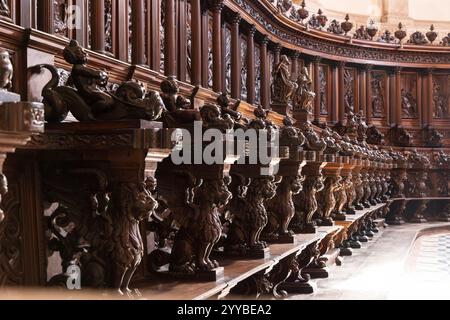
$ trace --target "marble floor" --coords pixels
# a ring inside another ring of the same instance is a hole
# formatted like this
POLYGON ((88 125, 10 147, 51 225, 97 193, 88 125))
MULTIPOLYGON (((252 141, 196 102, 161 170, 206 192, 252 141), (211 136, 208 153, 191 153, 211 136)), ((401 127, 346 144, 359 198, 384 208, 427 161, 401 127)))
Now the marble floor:
POLYGON ((403 299, 450 299, 450 223, 422 225, 416 224, 406 224, 402 226, 387 227, 371 241, 363 245, 362 249, 354 251, 353 256, 344 258, 342 266, 334 266, 330 268, 330 275, 329 279, 314 280, 317 286, 316 294, 292 296, 288 299, 299 300, 322 299, 344 300, 349 299, 375 299, 380 300, 403 299), (446 231, 439 231, 428 233, 420 237, 415 241, 418 232, 425 228, 434 226, 447 227, 446 231))

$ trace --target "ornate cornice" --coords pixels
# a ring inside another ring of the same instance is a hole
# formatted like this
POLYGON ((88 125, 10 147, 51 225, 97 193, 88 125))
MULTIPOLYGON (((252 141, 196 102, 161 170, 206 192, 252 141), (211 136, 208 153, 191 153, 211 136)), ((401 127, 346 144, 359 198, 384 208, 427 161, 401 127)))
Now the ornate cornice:
MULTIPOLYGON (((275 37, 289 44, 302 48, 305 53, 317 55, 317 53, 325 54, 330 58, 338 60, 343 58, 360 60, 363 62, 369 60, 376 64, 387 64, 391 65, 400 63, 405 64, 421 65, 428 64, 450 64, 450 52, 444 52, 442 50, 414 51, 411 49, 399 49, 399 46, 384 44, 384 47, 377 43, 378 47, 360 46, 346 42, 341 39, 338 41, 331 35, 324 33, 320 33, 320 38, 317 31, 310 32, 300 25, 294 27, 293 22, 288 24, 275 15, 266 7, 264 2, 248 0, 225 0, 226 5, 232 5, 234 11, 236 7, 252 19, 249 23, 257 23, 262 27, 273 37, 275 37)), ((271 38, 272 42, 277 40, 271 38)))

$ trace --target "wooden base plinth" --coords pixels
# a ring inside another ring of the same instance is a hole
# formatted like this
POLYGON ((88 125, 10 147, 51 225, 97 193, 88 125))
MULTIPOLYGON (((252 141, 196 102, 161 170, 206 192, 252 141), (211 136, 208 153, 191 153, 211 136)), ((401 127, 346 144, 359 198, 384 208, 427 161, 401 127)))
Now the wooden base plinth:
POLYGON ((172 279, 177 279, 185 281, 206 282, 212 282, 219 281, 224 279, 224 267, 220 267, 213 270, 207 271, 200 271, 200 270, 193 274, 189 273, 178 272, 166 271, 161 271, 157 272, 157 276, 166 277, 172 279))
POLYGON ((336 221, 346 221, 347 219, 346 214, 342 213, 337 213, 339 214, 335 214, 333 219, 336 221))
POLYGON ((348 256, 352 256, 353 254, 352 250, 350 249, 352 248, 346 247, 342 247, 344 248, 340 248, 339 252, 340 256, 344 256, 342 257, 348 256))
POLYGON ((305 282, 301 281, 295 281, 293 282, 287 282, 283 283, 278 286, 278 291, 284 291, 288 293, 289 294, 311 294, 315 292, 316 288, 315 284, 308 281, 305 282))
POLYGON ((320 226, 333 226, 335 225, 334 221, 330 218, 322 220, 317 224, 320 226))
POLYGON ((310 279, 325 279, 329 277, 329 273, 327 268, 306 268, 302 270, 302 275, 304 276, 308 275, 312 278, 310 279))
POLYGON ((270 258, 270 251, 269 247, 264 249, 249 249, 244 252, 244 251, 240 252, 234 251, 228 251, 226 250, 219 253, 222 255, 228 258, 241 260, 242 259, 248 259, 253 260, 266 259, 270 258))
POLYGON ((295 230, 296 233, 301 234, 313 234, 317 233, 317 227, 315 226, 309 225, 297 230, 295 230))
POLYGON ((282 235, 277 235, 270 238, 268 238, 262 237, 264 241, 268 242, 266 243, 277 244, 296 244, 296 239, 295 235, 289 234, 284 234, 282 235))
POLYGON ((388 225, 392 225, 396 226, 405 224, 405 222, 402 218, 396 217, 395 217, 391 220, 386 220, 386 222, 388 225))

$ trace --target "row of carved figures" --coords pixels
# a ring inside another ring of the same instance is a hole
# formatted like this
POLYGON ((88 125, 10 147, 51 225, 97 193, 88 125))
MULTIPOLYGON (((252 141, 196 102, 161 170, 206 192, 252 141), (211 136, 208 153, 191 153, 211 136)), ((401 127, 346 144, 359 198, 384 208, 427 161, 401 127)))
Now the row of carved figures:
MULTIPOLYGON (((240 102, 232 104, 226 95, 220 94, 216 103, 208 103, 196 110, 195 103, 198 87, 194 89, 189 99, 181 97, 176 79, 168 78, 160 84, 161 92, 145 90, 140 84, 130 81, 111 89, 107 89, 108 75, 104 72, 86 67, 87 55, 75 40, 64 51, 64 59, 73 66, 69 83, 61 85, 57 69, 50 65, 40 65, 33 68, 35 73, 46 67, 53 76, 42 92, 47 122, 62 122, 71 112, 79 122, 96 122, 108 120, 141 119, 162 122, 165 128, 181 128, 192 130, 194 121, 201 121, 204 130, 214 128, 224 133, 231 129, 255 130, 269 140, 274 132, 279 132, 280 156, 273 156, 269 164, 230 161, 230 165, 212 164, 175 165, 169 157, 157 166, 156 179, 149 177, 141 183, 129 183, 108 187, 108 175, 100 170, 56 170, 52 165, 45 169, 44 197, 47 203, 59 203, 49 219, 49 252, 58 251, 62 260, 63 273, 50 280, 51 285, 65 283, 69 266, 76 265, 81 268, 85 286, 95 287, 112 286, 122 291, 128 290, 131 279, 143 259, 148 259, 149 271, 162 272, 162 267, 169 265, 168 273, 173 276, 195 276, 215 273, 220 266, 215 256, 263 257, 267 254, 269 242, 292 241, 294 233, 316 233, 316 225, 330 225, 335 220, 343 220, 347 215, 387 200, 391 196, 401 196, 402 182, 391 175, 394 169, 427 169, 426 156, 414 151, 407 154, 370 145, 366 141, 368 130, 362 116, 349 115, 348 121, 340 127, 317 129, 309 121, 295 122, 287 116, 280 128, 269 119, 270 111, 256 108, 253 119, 247 119, 237 111, 240 102), (146 222, 147 231, 154 233, 157 248, 147 256, 141 230, 141 222, 146 222), (279 170, 272 174, 275 165, 279 170)), ((449 168, 449 157, 441 153, 436 159, 442 168, 449 168)), ((257 150, 271 148, 259 140, 257 150)), ((420 180, 418 190, 422 191, 425 182, 420 180)), ((301 97, 309 94, 306 88, 301 97)))

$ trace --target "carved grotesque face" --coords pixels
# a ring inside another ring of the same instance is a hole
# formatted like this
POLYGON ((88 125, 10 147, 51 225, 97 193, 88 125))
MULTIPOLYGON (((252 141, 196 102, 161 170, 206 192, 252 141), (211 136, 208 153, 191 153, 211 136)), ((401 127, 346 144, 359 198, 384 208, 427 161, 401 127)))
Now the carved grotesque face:
POLYGON ((263 196, 266 200, 274 198, 276 194, 277 185, 276 184, 274 176, 263 179, 262 184, 263 186, 262 193, 263 196))
POLYGON ((231 182, 231 178, 227 177, 221 179, 208 179, 204 181, 202 185, 197 192, 196 197, 198 197, 198 201, 205 203, 205 199, 210 204, 218 207, 222 207, 226 205, 232 197, 232 193, 229 191, 228 186, 231 182))
POLYGON ((303 188, 303 186, 302 184, 304 180, 304 177, 300 175, 299 175, 292 179, 291 186, 291 190, 293 194, 297 194, 301 192, 303 188))

